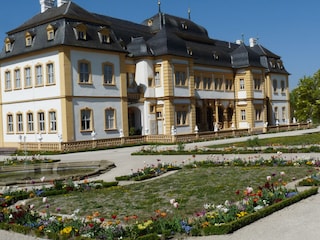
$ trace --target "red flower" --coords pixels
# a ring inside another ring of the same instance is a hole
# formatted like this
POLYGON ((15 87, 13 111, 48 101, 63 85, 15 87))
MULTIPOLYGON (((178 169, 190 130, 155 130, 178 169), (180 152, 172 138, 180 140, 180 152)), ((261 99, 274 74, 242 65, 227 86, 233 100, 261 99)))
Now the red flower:
POLYGON ((238 195, 240 194, 240 190, 238 190, 235 192, 237 196, 238 195))
POLYGON ((102 222, 104 222, 105 219, 101 217, 100 220, 102 222))
POLYGON ((111 215, 112 219, 116 219, 117 217, 117 215, 113 214, 112 213, 112 217, 111 215))
POLYGON ((93 223, 89 223, 89 227, 92 228, 94 227, 94 224, 93 223))

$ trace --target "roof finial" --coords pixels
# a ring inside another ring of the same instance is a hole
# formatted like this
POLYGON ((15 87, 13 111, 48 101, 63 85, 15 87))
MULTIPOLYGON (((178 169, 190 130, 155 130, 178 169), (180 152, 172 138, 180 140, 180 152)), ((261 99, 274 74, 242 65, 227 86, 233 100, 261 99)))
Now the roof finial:
POLYGON ((191 20, 191 10, 189 6, 188 11, 188 19, 191 20))
POLYGON ((158 12, 161 13, 161 2, 162 1, 158 0, 158 12))

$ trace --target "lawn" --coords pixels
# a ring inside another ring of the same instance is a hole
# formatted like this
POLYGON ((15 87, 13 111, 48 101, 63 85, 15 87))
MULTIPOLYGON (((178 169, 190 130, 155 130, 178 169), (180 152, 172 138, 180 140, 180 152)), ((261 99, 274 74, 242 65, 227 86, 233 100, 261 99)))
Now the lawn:
MULTIPOLYGON (((284 137, 269 138, 265 139, 260 139, 257 137, 253 136, 248 140, 244 142, 241 142, 233 143, 232 146, 237 147, 247 147, 266 146, 264 147, 273 146, 282 146, 286 147, 291 146, 296 146, 301 145, 299 146, 312 145, 319 144, 320 142, 320 133, 312 133, 310 134, 300 135, 296 136, 284 137)), ((230 144, 220 144, 218 145, 214 145, 208 147, 215 148, 223 148, 230 147, 230 144)))
POLYGON ((171 211, 173 207, 169 204, 170 199, 175 199, 179 204, 178 212, 180 216, 191 216, 203 209, 204 204, 220 204, 225 202, 226 200, 233 201, 239 200, 235 194, 237 190, 243 191, 249 186, 255 189, 264 184, 267 176, 272 176, 276 180, 280 178, 280 172, 285 172, 285 176, 283 181, 287 182, 293 179, 299 179, 311 174, 314 168, 307 166, 292 167, 286 166, 268 167, 264 166, 250 167, 223 167, 204 167, 184 168, 173 174, 146 182, 141 182, 123 186, 119 186, 110 188, 79 192, 71 192, 64 195, 52 196, 48 197, 47 202, 43 203, 42 198, 36 198, 31 200, 28 204, 34 204, 39 211, 48 211, 54 214, 71 214, 77 209, 79 209, 79 215, 84 217, 97 212, 106 219, 110 219, 116 215, 119 219, 123 219, 127 216, 137 216, 141 220, 150 219, 154 214, 156 210, 167 211, 171 211))

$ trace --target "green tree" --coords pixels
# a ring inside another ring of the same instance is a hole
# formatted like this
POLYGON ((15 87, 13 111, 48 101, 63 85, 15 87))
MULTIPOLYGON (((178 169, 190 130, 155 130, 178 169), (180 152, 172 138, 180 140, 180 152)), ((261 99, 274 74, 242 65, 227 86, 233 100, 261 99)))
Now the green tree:
POLYGON ((312 76, 306 76, 299 80, 298 86, 292 91, 290 97, 291 107, 293 111, 293 115, 292 116, 296 118, 299 122, 304 122, 310 119, 315 123, 320 123, 320 69, 312 76))

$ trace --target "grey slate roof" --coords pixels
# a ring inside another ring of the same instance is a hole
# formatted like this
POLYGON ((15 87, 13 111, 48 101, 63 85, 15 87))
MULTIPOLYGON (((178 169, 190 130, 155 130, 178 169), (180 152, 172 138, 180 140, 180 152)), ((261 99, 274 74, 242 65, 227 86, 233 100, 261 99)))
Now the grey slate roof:
POLYGON ((251 47, 242 44, 238 44, 210 38, 206 29, 190 20, 162 13, 158 13, 150 18, 145 20, 140 24, 99 14, 91 13, 71 1, 59 7, 54 7, 42 13, 36 15, 21 25, 14 29, 7 32, 8 37, 12 40, 13 46, 12 51, 6 53, 4 47, 0 55, 0 60, 21 54, 61 45, 98 49, 108 51, 122 52, 134 57, 170 55, 191 58, 193 59, 195 64, 199 64, 211 66, 231 67, 233 68, 250 67, 266 68, 268 72, 287 73, 284 67, 280 68, 271 65, 272 61, 280 62, 280 57, 262 46, 258 45, 251 47), (74 27, 80 23, 86 24, 87 30, 87 40, 78 40, 75 34, 74 27), (109 29, 111 42, 107 44, 102 44, 97 33, 101 27, 109 29), (48 42, 46 29, 49 24, 54 25, 56 29, 54 40, 48 42), (34 34, 33 44, 29 47, 25 47, 25 35, 27 31, 34 34))

